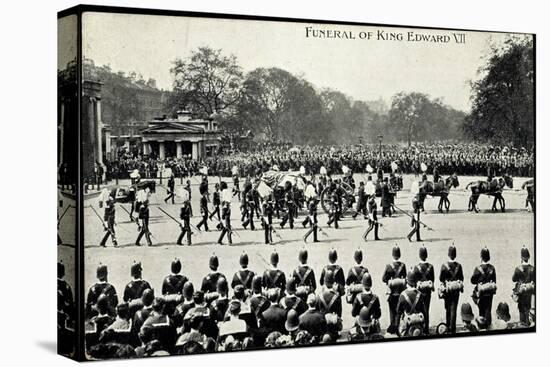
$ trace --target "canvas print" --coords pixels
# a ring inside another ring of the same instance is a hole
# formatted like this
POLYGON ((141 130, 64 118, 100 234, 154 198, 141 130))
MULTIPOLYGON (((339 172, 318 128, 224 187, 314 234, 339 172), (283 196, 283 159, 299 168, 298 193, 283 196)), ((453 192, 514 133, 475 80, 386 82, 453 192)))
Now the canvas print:
MULTIPOLYGON (((82 242, 68 232, 61 206, 58 246, 60 265, 74 262, 74 247, 82 246, 82 331, 85 359, 127 358, 334 344, 535 331, 535 35, 527 34, 224 16, 86 10, 80 15, 81 57, 65 52, 59 57, 59 78, 80 74, 80 115, 73 119, 60 112, 60 145, 79 118, 79 130, 82 242)), ((60 155, 59 194, 70 198, 76 186, 65 179, 71 154, 60 155)), ((58 292, 62 306, 72 294, 58 292)), ((70 321, 70 307, 58 311, 70 321)), ((79 287, 68 279, 63 287, 79 287)))

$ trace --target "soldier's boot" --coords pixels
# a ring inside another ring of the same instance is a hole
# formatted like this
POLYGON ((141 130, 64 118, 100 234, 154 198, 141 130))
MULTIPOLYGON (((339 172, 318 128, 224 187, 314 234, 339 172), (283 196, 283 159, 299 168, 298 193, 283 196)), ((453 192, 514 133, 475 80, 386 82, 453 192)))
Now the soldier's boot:
POLYGON ((111 233, 107 232, 106 233, 101 241, 99 245, 101 247, 106 247, 106 242, 110 234, 111 233))
POLYGON ((181 246, 182 244, 183 246, 182 240, 185 233, 183 230, 178 237, 177 242, 176 240, 176 244, 181 246))
POLYGON ((152 246, 152 243, 150 234, 149 232, 145 234, 145 237, 147 242, 147 246, 152 246))
POLYGON ((313 237, 314 238, 313 242, 316 243, 321 242, 318 239, 317 228, 316 224, 315 226, 314 224, 313 237))
POLYGON ((222 226, 222 230, 217 242, 218 244, 223 245, 223 239, 227 231, 227 229, 222 226))
POLYGON ((141 246, 140 241, 143 236, 143 232, 140 232, 138 235, 138 236, 135 242, 135 246, 141 246))

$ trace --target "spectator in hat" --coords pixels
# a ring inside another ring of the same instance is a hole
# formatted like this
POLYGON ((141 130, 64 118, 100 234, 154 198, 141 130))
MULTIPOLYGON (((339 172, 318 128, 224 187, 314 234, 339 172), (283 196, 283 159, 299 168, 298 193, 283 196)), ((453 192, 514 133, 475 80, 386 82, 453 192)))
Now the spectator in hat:
POLYGON ((461 317, 463 324, 463 330, 460 331, 463 332, 476 332, 478 331, 477 327, 473 324, 472 323, 475 317, 473 313, 471 305, 468 303, 463 303, 461 307, 461 317))
POLYGON ((492 329, 497 330, 504 330, 509 329, 513 326, 510 323, 511 315, 510 317, 509 307, 507 303, 505 302, 500 302, 497 307, 496 312, 497 317, 496 321, 492 324, 492 329))
POLYGON ((327 329, 327 324, 325 318, 323 314, 317 310, 317 297, 313 294, 309 294, 307 298, 307 304, 308 308, 303 314, 299 316, 299 323, 300 329, 306 330, 313 336, 319 339, 326 333, 327 329))

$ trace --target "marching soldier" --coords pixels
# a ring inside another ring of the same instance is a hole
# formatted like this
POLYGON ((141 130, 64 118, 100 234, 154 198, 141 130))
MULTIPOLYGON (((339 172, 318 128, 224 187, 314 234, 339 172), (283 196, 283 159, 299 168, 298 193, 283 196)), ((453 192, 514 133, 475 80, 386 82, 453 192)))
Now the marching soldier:
MULTIPOLYGON (((222 230, 220 236, 218 240, 218 244, 222 245, 224 237, 227 235, 228 242, 231 246, 232 242, 231 214, 231 195, 228 190, 227 184, 222 181, 220 185, 221 190, 222 206, 222 230)), ((240 197, 240 190, 239 195, 240 197)))
POLYGON ((356 207, 356 212, 352 215, 353 219, 356 219, 357 215, 361 213, 365 218, 366 220, 367 214, 367 196, 365 190, 365 185, 363 181, 361 181, 359 185, 358 192, 358 197, 356 207))
POLYGON ((297 286, 296 290, 297 296, 305 300, 308 294, 315 292, 316 286, 316 281, 314 272, 312 268, 307 265, 308 253, 306 249, 302 249, 299 253, 299 260, 300 264, 293 272, 292 277, 295 281, 296 286, 297 286))
POLYGON ((141 205, 139 211, 139 219, 141 222, 139 228, 140 231, 136 240, 135 245, 137 246, 141 246, 140 241, 143 236, 145 236, 148 246, 152 246, 151 236, 151 232, 149 230, 149 203, 146 199, 141 205))
POLYGON ((381 199, 382 213, 382 217, 388 216, 391 217, 392 194, 390 191, 390 188, 388 182, 388 177, 384 177, 382 186, 381 187, 381 191, 382 195, 381 199))
POLYGON ((416 234, 416 239, 417 243, 422 241, 420 235, 420 218, 421 204, 418 195, 415 195, 412 202, 413 209, 413 213, 411 217, 411 226, 412 228, 407 237, 410 243, 412 240, 411 241, 412 236, 416 234))
POLYGON ((104 225, 105 234, 103 238, 100 243, 100 247, 106 247, 106 243, 109 237, 113 238, 112 239, 113 246, 117 247, 117 241, 114 228, 115 224, 115 200, 110 194, 105 203, 104 214, 104 220, 103 227, 104 225))
POLYGON ((142 279, 142 267, 140 262, 134 263, 131 267, 131 275, 133 278, 126 286, 124 291, 123 300, 125 302, 129 302, 135 299, 141 298, 143 293, 146 289, 151 289, 150 284, 146 281, 142 279))
POLYGON ((244 207, 243 209, 246 213, 246 220, 242 224, 245 230, 250 223, 250 228, 253 232, 255 230, 254 219, 254 215, 256 211, 256 200, 253 188, 251 183, 247 183, 245 187, 244 194, 244 207))
POLYGON ((288 220, 290 229, 294 229, 295 208, 296 204, 295 203, 292 187, 291 181, 286 181, 284 189, 284 203, 285 207, 284 208, 285 212, 283 216, 282 220, 279 227, 283 228, 288 220))
POLYGON ((329 264, 324 267, 321 273, 320 278, 320 286, 324 285, 325 281, 325 277, 328 272, 331 271, 334 278, 334 282, 336 283, 339 293, 342 294, 344 290, 345 286, 345 277, 343 269, 339 265, 335 264, 338 258, 337 251, 334 249, 330 249, 328 256, 329 264))
POLYGON ((479 310, 479 316, 484 318, 486 322, 486 326, 490 326, 492 321, 492 304, 493 298, 496 293, 496 271, 493 265, 489 264, 490 258, 490 251, 486 247, 481 250, 480 258, 481 256, 481 264, 476 267, 471 278, 471 282, 475 287, 472 297, 474 301, 478 306, 479 310))
POLYGON ((464 277, 461 264, 455 260, 457 254, 455 245, 451 245, 448 250, 448 254, 449 260, 442 265, 439 278, 441 285, 439 293, 439 297, 444 299, 444 304, 446 312, 446 323, 449 333, 455 333, 457 329, 456 328, 457 310, 459 301, 460 293, 463 292, 463 285, 464 277))
POLYGON ((390 314, 390 324, 387 330, 388 334, 396 334, 399 326, 399 316, 397 308, 400 294, 405 288, 405 280, 407 273, 405 264, 399 260, 401 256, 400 248, 396 245, 392 250, 393 261, 389 264, 387 264, 381 280, 388 285, 389 290, 388 295, 388 303, 390 314))
POLYGON ((177 294, 182 295, 183 291, 184 284, 189 280, 185 275, 180 274, 182 267, 181 260, 177 258, 172 261, 171 266, 171 274, 166 277, 163 282, 162 287, 162 294, 165 295, 177 294))
POLYGON ((238 196, 238 200, 241 200, 241 194, 239 185, 239 181, 238 168, 235 166, 233 166, 232 171, 233 187, 232 194, 233 196, 237 195, 238 196))
POLYGON ((533 265, 529 264, 530 254, 527 248, 523 247, 521 250, 521 265, 516 268, 513 275, 512 280, 515 284, 514 291, 514 298, 518 305, 520 324, 524 326, 530 326, 529 314, 531 309, 532 299, 535 293, 535 270, 533 265))
POLYGON ((434 285, 435 277, 433 265, 427 262, 428 253, 426 247, 422 246, 419 250, 419 257, 421 262, 413 268, 413 274, 416 284, 417 289, 420 291, 423 299, 423 307, 422 311, 424 318, 424 333, 429 334, 429 311, 431 299, 431 293, 435 290, 434 285))
POLYGON ((313 233, 313 243, 321 242, 318 239, 318 228, 317 211, 318 197, 315 195, 309 199, 308 204, 308 215, 306 219, 303 223, 305 228, 305 223, 308 222, 310 226, 310 228, 306 233, 303 238, 306 243, 308 238, 313 233))
POLYGON ((363 235, 363 238, 366 243, 367 237, 370 232, 374 229, 374 237, 375 241, 380 240, 378 233, 380 223, 378 222, 377 213, 377 204, 374 195, 369 197, 368 202, 368 220, 369 226, 363 235))
POLYGON ((272 225, 274 208, 273 205, 273 199, 272 195, 270 195, 264 199, 262 203, 262 224, 264 231, 264 236, 265 244, 269 244, 273 243, 272 233, 273 231, 273 227, 272 225))
POLYGON ((209 267, 211 272, 203 278, 201 289, 202 292, 207 293, 211 292, 215 292, 217 287, 217 283, 220 278, 225 278, 225 276, 217 270, 219 266, 219 260, 216 255, 212 255, 209 260, 209 267))
POLYGON ((180 227, 181 231, 176 243, 179 245, 183 245, 182 241, 184 237, 187 237, 187 245, 191 245, 192 241, 191 237, 192 233, 190 226, 190 219, 192 215, 192 209, 189 200, 185 200, 180 210, 180 227))
POLYGON ((197 225, 197 227, 200 231, 202 225, 203 227, 204 225, 204 230, 207 231, 209 230, 208 225, 208 195, 207 186, 205 191, 205 189, 201 187, 201 196, 202 194, 200 201, 200 211, 202 219, 201 220, 197 225))
POLYGON ((296 284, 296 280, 292 277, 287 280, 285 289, 287 294, 280 300, 280 305, 287 313, 291 310, 295 310, 299 315, 306 311, 307 307, 305 303, 301 298, 296 295, 297 289, 296 284))
POLYGON ((165 203, 167 203, 171 198, 172 204, 174 204, 175 190, 175 180, 173 172, 167 182, 168 191, 168 195, 164 200, 165 203))
POLYGON ((108 313, 112 316, 116 315, 115 309, 118 304, 118 298, 115 287, 108 282, 108 270, 106 265, 100 264, 97 269, 96 274, 98 282, 91 286, 88 292, 86 306, 86 315, 90 317, 97 314, 97 302, 100 296, 104 295, 107 299, 108 313))
POLYGON ((256 273, 248 269, 249 258, 247 254, 243 252, 240 256, 239 261, 241 269, 235 273, 230 286, 234 289, 238 285, 242 285, 246 290, 251 291, 252 287, 252 281, 256 273))
POLYGON ((399 297, 397 308, 398 319, 401 320, 400 328, 400 336, 418 336, 424 328, 423 311, 425 309, 423 295, 416 287, 416 281, 414 273, 411 268, 406 277, 406 288, 401 293, 399 297))
POLYGON ((270 257, 270 263, 272 267, 264 271, 263 278, 263 285, 268 291, 272 289, 277 289, 278 299, 284 294, 286 282, 286 278, 284 272, 283 272, 277 268, 279 261, 279 256, 277 252, 273 252, 270 257))
POLYGON ((212 203, 214 208, 209 217, 210 221, 216 215, 218 219, 218 221, 221 221, 220 210, 220 206, 221 202, 220 197, 220 187, 219 183, 215 183, 215 190, 213 194, 212 203))
POLYGON ((329 219, 327 223, 328 226, 331 226, 332 223, 334 223, 334 228, 336 229, 340 228, 338 223, 340 219, 341 211, 341 199, 337 187, 336 183, 331 184, 330 205, 329 219))

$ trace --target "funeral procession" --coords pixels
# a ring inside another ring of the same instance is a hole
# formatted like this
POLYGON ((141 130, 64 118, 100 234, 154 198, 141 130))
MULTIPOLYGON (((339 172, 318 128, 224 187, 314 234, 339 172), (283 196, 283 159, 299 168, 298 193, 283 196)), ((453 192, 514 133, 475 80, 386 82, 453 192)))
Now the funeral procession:
MULTIPOLYGON (((354 39, 305 37, 302 24, 293 41, 267 40, 268 32, 285 24, 265 22, 247 42, 234 41, 224 29, 237 30, 240 24, 222 23, 215 37, 180 42, 181 34, 166 35, 156 52, 142 53, 135 40, 142 32, 137 14, 134 26, 117 34, 112 43, 125 50, 117 53, 111 44, 85 40, 82 75, 83 146, 85 333, 86 352, 90 359, 123 358, 375 341, 517 332, 535 329, 535 145, 533 39, 528 35, 465 32, 465 42, 434 46, 428 42, 409 44, 374 39, 361 50, 354 39)), ((58 328, 65 354, 72 354, 75 314, 74 241, 73 158, 60 147, 58 189, 62 198, 58 210, 58 328)), ((60 145, 71 130, 71 109, 61 105, 58 126, 60 145)), ((58 70, 61 88, 72 88, 63 80, 74 73, 75 63, 69 59, 58 70)), ((74 94, 62 90, 67 96, 61 103, 69 103, 74 94)), ((208 21, 191 18, 190 24, 208 21)))

